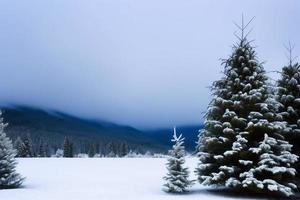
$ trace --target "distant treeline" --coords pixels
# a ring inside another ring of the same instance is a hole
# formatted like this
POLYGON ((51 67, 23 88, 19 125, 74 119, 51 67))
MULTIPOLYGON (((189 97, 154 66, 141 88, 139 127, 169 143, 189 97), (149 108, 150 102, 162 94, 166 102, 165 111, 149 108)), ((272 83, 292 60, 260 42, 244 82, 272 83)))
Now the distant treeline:
POLYGON ((130 146, 126 141, 120 140, 111 141, 103 142, 99 141, 83 140, 66 136, 63 140, 50 140, 43 138, 32 138, 30 134, 25 134, 20 136, 14 137, 10 137, 13 141, 14 146, 17 151, 17 157, 72 157, 80 155, 87 155, 90 157, 98 156, 103 157, 123 157, 129 154, 145 154, 150 152, 136 146, 130 146))

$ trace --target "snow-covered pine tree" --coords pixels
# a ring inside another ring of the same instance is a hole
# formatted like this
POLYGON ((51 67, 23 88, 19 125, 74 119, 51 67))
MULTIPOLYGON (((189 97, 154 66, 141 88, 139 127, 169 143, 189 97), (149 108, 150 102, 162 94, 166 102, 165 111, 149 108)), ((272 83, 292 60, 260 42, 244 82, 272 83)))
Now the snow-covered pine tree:
POLYGON ((6 135, 4 131, 4 129, 7 125, 3 123, 3 118, 1 117, 2 113, 0 110, 0 189, 4 189, 13 188, 19 187, 22 183, 24 179, 17 173, 16 172, 16 163, 17 165, 15 158, 16 153, 14 149, 11 141, 6 135))
POLYGON ((22 154, 23 148, 23 144, 24 146, 23 142, 20 137, 17 137, 17 138, 14 143, 14 148, 16 149, 17 153, 16 152, 16 157, 24 157, 22 154))
POLYGON ((29 136, 30 135, 25 135, 23 139, 22 139, 19 137, 18 136, 14 143, 14 146, 17 151, 16 157, 33 157, 33 152, 32 147, 31 140, 29 136))
POLYGON ((188 187, 192 185, 193 181, 189 180, 189 173, 188 168, 187 168, 183 166, 185 162, 185 155, 184 142, 184 138, 182 138, 182 135, 178 136, 177 136, 176 132, 176 128, 174 128, 174 132, 172 142, 174 142, 174 144, 172 148, 173 149, 169 151, 169 156, 167 164, 167 168, 168 172, 164 179, 166 182, 163 189, 167 192, 175 193, 179 193, 186 192, 188 187))
POLYGON ((64 152, 63 149, 57 149, 55 153, 56 154, 52 156, 59 158, 60 158, 64 156, 64 152))
POLYGON ((90 143, 92 144, 89 144, 89 148, 88 153, 89 157, 94 157, 96 153, 97 149, 96 151, 96 145, 94 143, 90 143))
POLYGON ((50 157, 51 156, 50 149, 48 143, 46 143, 44 147, 45 153, 45 157, 50 157))
POLYGON ((45 148, 43 140, 40 140, 40 143, 39 143, 37 156, 40 157, 46 157, 45 148))
MULTIPOLYGON (((287 126, 285 130, 285 136, 289 143, 293 145, 292 152, 300 157, 300 142, 299 144, 300 138, 300 65, 297 63, 293 63, 295 58, 291 55, 294 47, 289 43, 289 47, 286 48, 289 54, 289 61, 287 65, 282 68, 281 74, 281 78, 277 82, 277 89, 276 98, 280 105, 278 109, 279 114, 283 116, 284 121, 287 122, 287 126)), ((296 167, 298 170, 297 175, 300 179, 300 164, 298 161, 296 167)))
POLYGON ((63 151, 63 157, 67 157, 70 158, 74 156, 73 153, 73 145, 69 138, 67 137, 66 136, 64 140, 63 151))
POLYGON ((115 143, 113 142, 109 142, 107 145, 107 152, 108 152, 107 156, 110 157, 118 157, 117 153, 117 149, 115 143))
POLYGON ((23 138, 22 143, 24 144, 21 147, 20 153, 21 157, 34 157, 33 147, 32 146, 32 142, 31 138, 29 134, 26 134, 23 138))
POLYGON ((126 142, 122 142, 121 144, 120 142, 120 148, 119 146, 120 150, 120 157, 125 157, 128 153, 129 149, 128 151, 129 147, 128 149, 128 144, 126 142))
POLYGON ((291 167, 298 157, 290 153, 291 147, 288 142, 284 141, 282 134, 284 128, 284 124, 280 122, 282 117, 276 114, 274 100, 268 89, 267 78, 262 65, 257 59, 255 50, 245 36, 244 32, 251 21, 245 25, 242 21, 242 26, 238 26, 241 30, 241 36, 238 36, 238 43, 234 45, 231 56, 222 63, 225 65, 224 76, 221 80, 214 82, 212 89, 214 97, 210 103, 206 116, 204 130, 199 133, 198 152, 200 162, 196 170, 199 182, 205 185, 223 186, 236 189, 243 191, 250 191, 254 193, 263 193, 288 196, 292 195, 295 188, 292 180, 295 175, 295 170, 291 167))

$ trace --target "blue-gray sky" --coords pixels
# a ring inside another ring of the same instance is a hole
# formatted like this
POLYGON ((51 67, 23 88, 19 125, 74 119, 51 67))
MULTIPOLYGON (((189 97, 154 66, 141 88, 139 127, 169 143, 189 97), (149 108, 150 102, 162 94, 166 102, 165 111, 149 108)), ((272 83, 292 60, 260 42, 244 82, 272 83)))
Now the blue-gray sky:
MULTIPOLYGON (((206 0, 101 0, 80 1, 72 0, 23 1, 11 0, 2 0, 0 4, 0 104, 23 104, 53 109, 84 117, 107 120, 141 128, 148 127, 170 126, 184 124, 201 124, 202 116, 211 97, 207 86, 220 77, 222 68, 219 58, 225 58, 231 53, 231 46, 235 40, 233 33, 236 29, 232 21, 240 22, 242 12, 246 19, 256 16, 251 26, 255 28, 249 37, 255 41, 259 58, 266 62, 265 67, 267 71, 279 70, 286 62, 283 45, 290 41, 296 44, 295 54, 300 55, 300 17, 299 12, 300 2, 296 0, 269 1, 253 0, 244 1, 206 0)), ((270 72, 270 77, 276 77, 270 72)))

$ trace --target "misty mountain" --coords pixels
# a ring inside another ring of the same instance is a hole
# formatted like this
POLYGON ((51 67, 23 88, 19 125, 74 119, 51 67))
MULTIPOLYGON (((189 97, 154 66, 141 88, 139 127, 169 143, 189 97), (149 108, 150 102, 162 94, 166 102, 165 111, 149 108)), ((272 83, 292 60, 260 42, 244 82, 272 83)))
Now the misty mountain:
POLYGON ((41 140, 46 141, 54 150, 61 147, 65 136, 70 137, 77 147, 77 152, 87 152, 90 143, 97 143, 101 146, 107 145, 110 143, 115 143, 126 142, 131 149, 141 152, 145 152, 146 150, 157 151, 166 151, 166 146, 158 142, 149 135, 129 126, 124 126, 112 123, 101 121, 96 121, 79 118, 58 112, 50 112, 39 109, 28 107, 16 107, 12 108, 3 108, 3 115, 5 122, 9 124, 6 129, 6 133, 14 140, 18 137, 22 137, 29 134, 34 144, 37 143, 41 140))
MULTIPOLYGON (((166 152, 171 146, 171 140, 173 132, 173 128, 167 129, 168 128, 148 131, 142 131, 129 126, 126 126, 104 121, 99 121, 84 119, 59 112, 53 111, 46 111, 42 109, 20 106, 14 107, 6 107, 2 109, 4 120, 8 125, 6 129, 6 132, 13 141, 18 137, 23 137, 26 135, 30 135, 31 139, 34 144, 38 144, 42 141, 51 147, 53 154, 58 148, 62 148, 63 140, 67 136, 74 142, 75 148, 77 153, 84 152, 88 152, 91 144, 96 144, 102 148, 102 151, 107 151, 107 146, 113 144, 126 143, 130 149, 143 153, 149 150, 153 152, 166 152)), ((186 139, 186 144, 187 150, 194 151, 195 143, 197 140, 198 131, 201 126, 183 126, 177 128, 178 132, 183 134, 186 139)))

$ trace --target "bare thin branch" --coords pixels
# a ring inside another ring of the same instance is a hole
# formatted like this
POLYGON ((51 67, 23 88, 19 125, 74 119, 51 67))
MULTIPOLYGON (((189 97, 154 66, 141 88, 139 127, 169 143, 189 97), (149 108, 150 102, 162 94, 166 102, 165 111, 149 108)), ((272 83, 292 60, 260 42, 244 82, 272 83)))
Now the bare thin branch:
POLYGON ((253 31, 253 28, 251 28, 247 33, 245 36, 245 38, 247 38, 249 34, 253 31))
POLYGON ((251 18, 244 28, 245 30, 247 28, 250 23, 254 20, 255 16, 251 18))
POLYGON ((241 26, 240 26, 234 21, 233 20, 234 25, 240 30, 242 31, 243 30, 241 26))
POLYGON ((234 32, 234 36, 237 37, 241 42, 242 38, 236 34, 236 32, 234 32))

